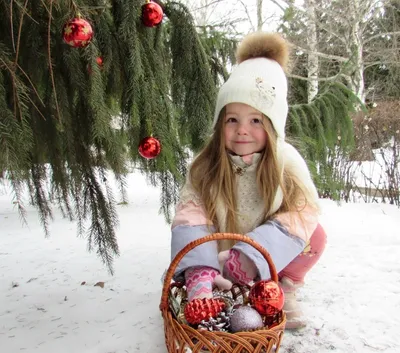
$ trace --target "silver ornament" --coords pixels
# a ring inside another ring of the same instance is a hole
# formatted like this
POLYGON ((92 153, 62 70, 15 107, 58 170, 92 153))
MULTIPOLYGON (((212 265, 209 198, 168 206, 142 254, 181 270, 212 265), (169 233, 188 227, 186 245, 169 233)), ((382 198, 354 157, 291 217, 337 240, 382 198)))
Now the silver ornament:
POLYGON ((256 310, 249 306, 242 306, 235 310, 230 319, 230 326, 232 332, 247 331, 254 330, 263 327, 263 321, 261 316, 256 310))

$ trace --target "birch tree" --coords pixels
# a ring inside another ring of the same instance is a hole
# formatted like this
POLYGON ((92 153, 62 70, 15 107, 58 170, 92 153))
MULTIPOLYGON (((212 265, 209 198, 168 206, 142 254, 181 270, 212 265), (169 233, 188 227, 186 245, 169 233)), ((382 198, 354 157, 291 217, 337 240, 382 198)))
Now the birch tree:
POLYGON ((308 87, 307 91, 308 103, 309 103, 314 99, 318 92, 319 63, 319 57, 314 53, 318 52, 317 20, 316 17, 316 0, 305 0, 305 5, 308 9, 307 14, 308 14, 307 23, 307 42, 310 52, 307 57, 307 67, 308 87))
POLYGON ((257 0, 257 29, 258 31, 262 30, 263 25, 262 10, 263 4, 263 0, 257 0))
MULTIPOLYGON (((365 70, 378 65, 399 65, 399 47, 391 39, 400 33, 392 27, 383 28, 376 25, 384 15, 385 7, 387 12, 390 4, 398 3, 398 0, 351 0, 323 1, 306 0, 301 7, 288 2, 285 11, 297 14, 289 18, 283 26, 298 52, 308 54, 307 77, 294 77, 312 82, 316 80, 321 81, 339 80, 347 84, 363 103, 373 88, 365 84, 365 70), (314 75, 315 65, 313 58, 319 58, 320 74, 314 75), (288 21, 295 21, 297 25, 297 34, 289 30, 294 25, 289 25, 288 21)), ((310 85, 309 98, 316 86, 310 85)))

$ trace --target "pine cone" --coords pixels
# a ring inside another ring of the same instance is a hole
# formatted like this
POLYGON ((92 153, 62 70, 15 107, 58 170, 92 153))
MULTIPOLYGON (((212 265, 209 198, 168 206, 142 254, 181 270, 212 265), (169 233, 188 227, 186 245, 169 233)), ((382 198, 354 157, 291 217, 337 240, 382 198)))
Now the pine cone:
POLYGON ((204 298, 202 299, 195 299, 189 302, 185 307, 184 311, 185 317, 188 322, 193 325, 200 324, 204 320, 209 320, 210 318, 214 318, 225 308, 225 304, 222 300, 213 298, 209 299, 210 298, 204 298))

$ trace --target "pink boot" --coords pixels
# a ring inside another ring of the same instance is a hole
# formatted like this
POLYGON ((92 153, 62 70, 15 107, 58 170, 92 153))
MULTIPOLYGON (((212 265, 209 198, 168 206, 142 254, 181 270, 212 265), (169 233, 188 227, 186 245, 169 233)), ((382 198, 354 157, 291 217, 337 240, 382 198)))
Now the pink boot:
POLYGON ((285 294, 285 301, 283 309, 286 314, 287 321, 286 324, 286 329, 299 329, 305 327, 307 324, 304 315, 298 302, 296 298, 296 290, 304 285, 301 283, 295 284, 292 280, 287 277, 283 277, 280 281, 281 286, 285 294))

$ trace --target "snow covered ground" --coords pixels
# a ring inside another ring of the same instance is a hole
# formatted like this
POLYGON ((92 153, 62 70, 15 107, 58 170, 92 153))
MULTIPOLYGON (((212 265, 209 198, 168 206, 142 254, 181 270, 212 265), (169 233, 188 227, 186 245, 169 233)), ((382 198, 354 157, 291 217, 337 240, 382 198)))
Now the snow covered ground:
MULTIPOLYGON (((94 253, 86 253, 86 239, 76 238, 76 226, 56 213, 56 219, 51 224, 51 238, 45 238, 35 209, 27 206, 29 228, 22 225, 9 192, 0 193, 0 353, 65 353, 165 353, 162 319, 158 308, 161 290, 160 277, 169 263, 169 250, 170 236, 169 227, 159 213, 159 190, 147 185, 143 177, 134 173, 129 178, 130 205, 118 207, 120 222, 118 233, 121 255, 115 262, 115 275, 111 277, 94 253), (93 285, 104 281, 104 288, 93 285)), ((281 353, 320 353, 336 351, 342 353, 400 352, 400 210, 393 206, 381 204, 344 204, 340 207, 333 202, 322 199, 323 213, 321 221, 328 234, 328 246, 320 261, 308 276, 306 286, 298 293, 309 319, 309 327, 297 333, 285 333, 281 353)))

